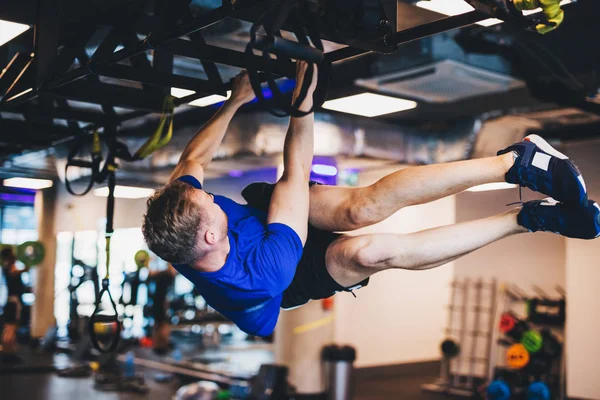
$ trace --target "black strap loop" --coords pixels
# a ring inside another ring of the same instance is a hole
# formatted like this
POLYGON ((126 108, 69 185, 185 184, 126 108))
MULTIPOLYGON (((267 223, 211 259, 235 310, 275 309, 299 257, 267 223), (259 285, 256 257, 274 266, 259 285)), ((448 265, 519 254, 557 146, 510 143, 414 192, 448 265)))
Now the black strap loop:
POLYGON ((95 309, 90 318, 89 323, 89 327, 90 337, 93 347, 101 353, 111 353, 116 350, 120 340, 121 326, 116 305, 109 290, 109 279, 102 279, 102 289, 98 297, 98 302, 95 309), (96 323, 102 323, 106 324, 115 323, 115 330, 114 335, 107 347, 103 347, 98 339, 98 336, 94 328, 96 323), (114 312, 114 315, 99 314, 101 310, 101 302, 102 298, 105 293, 107 294, 110 301, 111 307, 114 312))
POLYGON ((89 192, 97 178, 102 160, 102 155, 100 151, 97 133, 94 133, 91 155, 91 161, 76 158, 77 155, 85 145, 89 136, 81 136, 69 153, 67 157, 67 162, 65 166, 65 185, 68 192, 75 196, 83 196, 89 192), (76 167, 90 169, 90 177, 83 192, 78 193, 73 190, 68 174, 70 167, 76 167))
POLYGON ((323 61, 323 45, 316 27, 316 15, 306 7, 300 8, 295 0, 283 1, 281 8, 272 10, 266 13, 253 24, 250 31, 250 40, 245 51, 248 56, 248 72, 251 84, 259 103, 265 104, 265 100, 261 86, 261 80, 256 67, 252 62, 255 49, 262 51, 267 84, 273 96, 272 106, 266 109, 272 114, 279 117, 284 117, 290 115, 294 117, 301 117, 309 114, 322 105, 327 95, 331 65, 323 61), (298 98, 291 105, 288 99, 280 90, 273 76, 271 54, 275 54, 279 57, 287 57, 306 60, 311 63, 305 74, 298 98), (318 81, 313 100, 313 105, 309 111, 300 111, 299 107, 305 99, 312 81, 313 73, 312 65, 317 63, 320 59, 320 64, 318 81), (286 21, 291 25, 298 40, 297 43, 282 39, 279 30, 286 21), (300 23, 295 12, 303 13, 307 20, 312 22, 307 29, 308 35, 315 47, 311 47, 304 28, 300 23), (260 37, 256 34, 262 26, 267 34, 267 37, 260 37))

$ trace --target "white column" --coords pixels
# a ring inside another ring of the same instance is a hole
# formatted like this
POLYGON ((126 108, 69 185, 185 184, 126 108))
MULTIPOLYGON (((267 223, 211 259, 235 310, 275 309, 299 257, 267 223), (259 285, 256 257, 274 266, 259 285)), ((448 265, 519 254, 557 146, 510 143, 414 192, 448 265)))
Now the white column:
POLYGON ((306 305, 290 311, 281 311, 278 324, 275 334, 275 355, 276 363, 287 366, 289 370, 289 382, 296 387, 299 394, 316 394, 324 392, 324 384, 322 375, 321 350, 324 346, 333 343, 334 326, 333 321, 334 315, 333 311, 324 311, 320 301, 311 301, 306 305))
POLYGON ((38 224, 38 240, 43 243, 45 250, 45 256, 43 262, 35 268, 35 276, 34 287, 35 301, 32 308, 32 317, 31 336, 34 338, 42 338, 48 329, 56 324, 54 316, 55 271, 56 255, 55 208, 56 188, 52 187, 37 192, 35 200, 35 208, 38 224))

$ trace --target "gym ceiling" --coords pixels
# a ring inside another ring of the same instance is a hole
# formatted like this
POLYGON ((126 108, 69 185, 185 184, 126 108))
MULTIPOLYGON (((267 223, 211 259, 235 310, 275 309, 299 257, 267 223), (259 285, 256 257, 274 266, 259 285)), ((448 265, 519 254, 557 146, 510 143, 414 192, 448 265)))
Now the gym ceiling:
MULTIPOLYGON (((3 0, 0 4, 0 19, 30 25, 30 29, 0 47, 0 136, 0 160, 9 171, 13 158, 49 149, 67 148, 72 140, 108 123, 119 125, 118 137, 129 138, 148 136, 148 123, 156 124, 165 98, 173 87, 189 90, 192 94, 177 100, 174 139, 178 133, 178 120, 200 124, 214 112, 214 106, 190 107, 187 102, 212 94, 224 95, 230 87, 230 81, 248 62, 243 53, 252 23, 278 1, 271 0, 114 0, 3 0)), ((600 86, 600 47, 597 42, 600 32, 600 1, 582 0, 565 6, 565 21, 555 32, 545 35, 525 31, 508 23, 487 27, 469 24, 475 21, 453 19, 444 25, 437 22, 441 15, 416 7, 409 2, 381 0, 383 8, 392 7, 398 17, 395 22, 400 46, 391 52, 360 37, 353 38, 352 46, 325 40, 325 60, 334 61, 328 98, 332 99, 362 92, 366 90, 413 98, 420 104, 413 110, 376 117, 385 123, 409 125, 459 120, 481 115, 523 114, 576 107, 581 111, 572 118, 586 121, 575 129, 563 122, 554 135, 565 140, 599 134, 600 101, 592 101, 600 86), (487 95, 481 81, 495 80, 496 86, 487 95), (401 82, 397 89, 383 87, 390 83, 401 82), (469 96, 469 90, 482 91, 478 96, 469 96), (365 48, 390 53, 366 52, 365 48), (429 79, 425 85, 417 79, 429 79)), ((273 73, 283 82, 295 73, 292 60, 282 57, 273 61, 273 73)), ((264 61, 257 54, 253 61, 261 71, 264 61)), ((262 105, 250 104, 245 110, 258 110, 262 105)))

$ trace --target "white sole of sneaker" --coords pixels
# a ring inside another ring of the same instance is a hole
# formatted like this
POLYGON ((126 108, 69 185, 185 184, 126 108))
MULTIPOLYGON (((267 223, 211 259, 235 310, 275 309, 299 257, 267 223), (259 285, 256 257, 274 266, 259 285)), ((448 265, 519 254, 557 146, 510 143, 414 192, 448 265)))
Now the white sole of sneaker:
POLYGON ((564 160, 569 158, 555 149, 546 141, 541 137, 537 135, 533 134, 529 135, 523 139, 533 143, 546 153, 556 157, 564 160))

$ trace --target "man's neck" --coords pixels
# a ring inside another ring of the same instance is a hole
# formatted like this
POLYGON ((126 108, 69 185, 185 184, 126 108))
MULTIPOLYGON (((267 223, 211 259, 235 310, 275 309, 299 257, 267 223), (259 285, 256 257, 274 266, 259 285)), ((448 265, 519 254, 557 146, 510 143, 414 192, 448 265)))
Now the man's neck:
POLYGON ((224 265, 226 261, 230 251, 230 247, 229 238, 227 237, 218 244, 215 248, 193 264, 191 266, 195 269, 202 272, 215 272, 221 269, 224 265))

